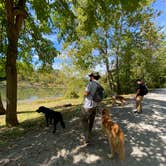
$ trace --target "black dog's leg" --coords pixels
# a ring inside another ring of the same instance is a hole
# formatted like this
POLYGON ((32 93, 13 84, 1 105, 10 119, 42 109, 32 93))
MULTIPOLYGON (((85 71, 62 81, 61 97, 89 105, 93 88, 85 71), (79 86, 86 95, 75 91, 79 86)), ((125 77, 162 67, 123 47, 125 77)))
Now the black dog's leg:
POLYGON ((61 116, 60 122, 62 127, 65 128, 65 124, 62 117, 61 116))
POLYGON ((46 125, 48 128, 49 126, 49 116, 46 114, 45 113, 46 125))
POLYGON ((51 116, 49 120, 50 124, 52 124, 52 118, 51 116))
POLYGON ((56 132, 56 128, 57 122, 54 118, 54 128, 53 133, 55 133, 56 132))

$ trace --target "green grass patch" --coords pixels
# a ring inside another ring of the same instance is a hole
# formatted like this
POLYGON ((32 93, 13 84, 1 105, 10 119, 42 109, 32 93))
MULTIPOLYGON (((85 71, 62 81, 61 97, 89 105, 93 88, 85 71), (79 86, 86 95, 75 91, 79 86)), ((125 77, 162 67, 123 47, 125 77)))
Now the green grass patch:
POLYGON ((77 116, 80 110, 80 106, 82 99, 67 99, 60 98, 56 99, 43 99, 39 100, 29 103, 19 103, 17 109, 17 116, 19 121, 19 125, 16 127, 6 127, 5 124, 5 115, 0 116, 0 146, 6 146, 9 142, 13 140, 24 136, 27 132, 31 132, 36 130, 39 131, 43 129, 44 126, 45 128, 45 118, 43 114, 41 113, 37 113, 36 110, 38 107, 42 106, 42 105, 50 108, 56 111, 62 111, 62 114, 64 114, 64 118, 65 120, 70 119, 75 116, 77 116), (69 103, 73 106, 68 107, 64 107, 64 104, 68 104, 69 103))

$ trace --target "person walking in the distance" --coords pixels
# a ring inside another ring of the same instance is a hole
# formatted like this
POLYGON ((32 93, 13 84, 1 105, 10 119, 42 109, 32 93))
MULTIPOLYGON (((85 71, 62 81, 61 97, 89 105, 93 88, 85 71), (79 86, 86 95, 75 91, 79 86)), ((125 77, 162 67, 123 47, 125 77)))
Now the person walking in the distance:
POLYGON ((83 107, 81 111, 82 111, 81 119, 83 127, 84 132, 85 140, 87 144, 90 143, 90 139, 92 130, 95 117, 97 108, 100 102, 103 98, 103 90, 104 90, 100 84, 96 81, 100 79, 100 76, 98 72, 94 72, 89 75, 90 79, 90 80, 85 90, 84 97, 83 107))
POLYGON ((147 94, 148 92, 148 90, 144 84, 141 79, 138 79, 137 81, 137 85, 135 97, 136 101, 136 109, 135 113, 142 113, 142 104, 143 96, 147 94))

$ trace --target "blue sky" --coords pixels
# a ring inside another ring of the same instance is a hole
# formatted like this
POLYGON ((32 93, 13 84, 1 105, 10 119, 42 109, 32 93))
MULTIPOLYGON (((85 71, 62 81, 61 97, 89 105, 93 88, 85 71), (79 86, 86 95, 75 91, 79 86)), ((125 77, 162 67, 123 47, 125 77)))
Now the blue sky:
MULTIPOLYGON (((161 15, 159 17, 155 18, 154 23, 155 21, 156 26, 162 26, 163 28, 164 33, 166 34, 166 0, 156 0, 152 5, 152 6, 155 10, 159 10, 161 11, 161 15)), ((55 59, 55 63, 53 65, 54 68, 57 69, 61 69, 62 65, 61 67, 62 63, 66 62, 65 61, 67 62, 68 60, 64 58, 68 58, 67 57, 63 55, 61 59, 61 57, 56 57, 55 59)), ((59 44, 55 41, 57 41, 57 39, 55 35, 52 35, 47 38, 51 39, 55 44, 55 46, 59 51, 61 48, 61 44, 59 44)), ((102 67, 98 67, 100 66, 97 67, 100 71, 102 67)))
POLYGON ((156 25, 164 26, 166 30, 166 0, 156 0, 155 3, 152 4, 152 7, 157 10, 161 10, 162 13, 161 14, 155 21, 156 25))

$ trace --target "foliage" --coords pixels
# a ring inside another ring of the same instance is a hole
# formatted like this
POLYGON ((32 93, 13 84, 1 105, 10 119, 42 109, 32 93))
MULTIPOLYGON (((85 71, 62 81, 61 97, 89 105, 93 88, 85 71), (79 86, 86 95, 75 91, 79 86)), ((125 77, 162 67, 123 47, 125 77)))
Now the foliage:
POLYGON ((86 79, 85 81, 85 72, 80 70, 77 70, 75 66, 71 65, 65 65, 63 68, 62 75, 64 76, 60 78, 62 78, 62 81, 66 90, 65 94, 63 95, 67 98, 82 98, 84 93, 85 88, 87 81, 86 79))
MULTIPOLYGON (((38 56, 39 60, 40 70, 44 70, 51 71, 54 58, 58 53, 52 41, 48 40, 46 36, 55 33, 57 33, 60 40, 65 42, 64 48, 68 48, 68 53, 73 62, 79 69, 84 70, 88 68, 91 70, 98 64, 105 64, 105 58, 107 58, 109 65, 109 72, 113 70, 112 75, 111 84, 115 87, 116 75, 114 70, 116 61, 111 59, 114 59, 118 55, 120 68, 119 75, 122 88, 122 91, 130 91, 127 87, 128 83, 140 76, 149 82, 155 79, 149 77, 155 77, 153 73, 157 73, 157 70, 152 72, 149 70, 150 66, 155 64, 153 63, 149 63, 154 56, 151 56, 151 51, 154 52, 153 48, 157 48, 156 41, 160 40, 158 35, 158 31, 151 21, 151 18, 155 17, 155 13, 147 6, 153 1, 128 1, 128 4, 122 0, 114 1, 106 1, 98 0, 94 2, 89 0, 81 1, 76 1, 72 0, 49 2, 42 0, 43 12, 41 5, 41 1, 27 1, 27 5, 26 7, 28 14, 28 18, 25 20, 24 27, 20 35, 19 44, 18 67, 19 71, 18 73, 23 76, 22 79, 28 74, 27 70, 30 70, 29 75, 33 70, 31 65, 34 59, 33 56, 38 56), (143 46, 147 41, 151 41, 151 46, 145 49, 143 46), (138 64, 142 64, 136 70, 135 66, 138 64), (117 46, 119 47, 120 51, 117 55, 117 46), (144 62, 143 62, 141 57, 144 57, 144 62), (120 31, 121 26, 124 28, 120 31), (144 56, 145 52, 147 52, 146 56, 144 56)), ((3 43, 3 51, 4 53, 6 37, 4 27, 0 29, 3 32, 1 36, 1 46, 3 43)), ((5 25, 4 13, 2 3, 1 5, 1 12, 2 14, 0 18, 2 25, 5 25)), ((32 80, 37 81, 41 80, 36 73, 35 77, 31 77, 32 80)), ((5 68, 1 64, 1 70, 5 68)), ((50 80, 55 80, 50 77, 50 80)), ((156 67, 157 65, 159 62, 156 62, 156 67)))
POLYGON ((80 69, 88 68, 92 70, 99 64, 106 68, 107 73, 105 76, 109 75, 107 81, 110 85, 110 90, 119 93, 128 93, 134 90, 136 78, 141 78, 151 87, 158 87, 159 81, 164 69, 164 65, 160 66, 162 62, 159 60, 161 57, 161 49, 164 49, 164 45, 160 43, 164 41, 163 35, 158 27, 156 27, 152 20, 160 15, 160 12, 153 10, 149 5, 152 1, 136 1, 128 3, 124 3, 124 1, 118 1, 115 3, 112 1, 99 1, 92 2, 94 1, 80 1, 73 9, 78 15, 77 19, 79 23, 76 29, 79 38, 67 43, 64 47, 72 59, 74 64, 80 69))
POLYGON ((88 71, 98 69, 100 64, 103 68, 103 80, 108 94, 119 93, 127 93, 133 90, 135 79, 140 78, 146 81, 150 87, 158 87, 162 85, 166 70, 164 64, 163 56, 165 56, 165 39, 159 28, 151 21, 161 13, 154 11, 150 6, 153 0, 104 0, 62 0, 51 1, 41 0, 20 0, 16 1, 0 1, 0 74, 7 77, 7 99, 11 102, 7 102, 7 118, 9 123, 18 124, 16 119, 17 83, 17 71, 18 69, 18 81, 23 80, 35 85, 44 87, 48 86, 53 87, 59 85, 66 90, 65 96, 73 98, 82 96, 86 82, 83 77, 88 71), (63 71, 53 71, 54 58, 60 54, 60 50, 55 43, 63 44, 63 48, 67 51, 69 58, 72 59, 73 66, 63 68, 63 71), (16 58, 17 60, 17 69, 16 67, 16 58))

